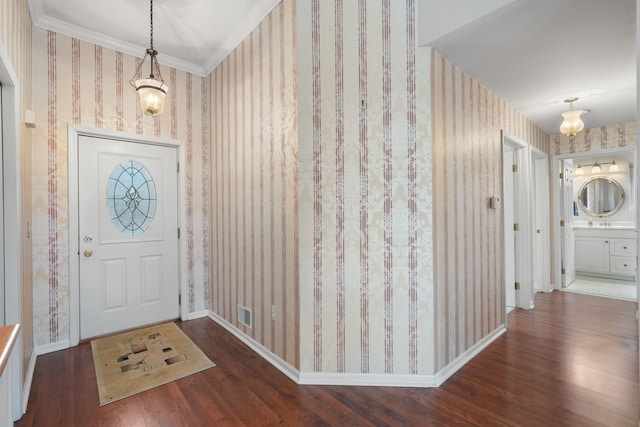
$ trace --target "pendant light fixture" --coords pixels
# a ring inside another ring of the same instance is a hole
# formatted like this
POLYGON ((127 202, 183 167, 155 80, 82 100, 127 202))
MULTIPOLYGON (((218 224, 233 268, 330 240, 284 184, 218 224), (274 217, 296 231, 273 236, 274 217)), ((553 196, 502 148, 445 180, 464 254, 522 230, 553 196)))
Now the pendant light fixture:
POLYGON ((579 99, 576 97, 564 99, 564 102, 570 104, 570 110, 561 114, 564 119, 560 127, 560 131, 561 133, 570 137, 573 137, 584 128, 584 124, 580 117, 587 110, 574 110, 572 103, 579 99))
POLYGON ((141 108, 144 113, 153 117, 157 117, 163 112, 166 94, 168 90, 168 86, 164 83, 156 57, 159 53, 154 49, 153 40, 153 0, 150 0, 150 47, 146 50, 143 58, 129 83, 136 89, 139 97, 141 108), (134 80, 138 74, 148 55, 150 59, 150 74, 148 78, 134 80))

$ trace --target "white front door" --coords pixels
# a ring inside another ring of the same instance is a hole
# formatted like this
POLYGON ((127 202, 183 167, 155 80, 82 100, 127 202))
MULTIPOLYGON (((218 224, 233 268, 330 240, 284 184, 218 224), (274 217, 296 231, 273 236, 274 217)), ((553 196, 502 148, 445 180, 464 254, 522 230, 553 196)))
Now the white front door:
POLYGON ((178 196, 177 149, 173 147, 127 142, 91 136, 80 136, 78 143, 79 280, 80 292, 80 338, 84 339, 131 328, 177 318, 179 313, 178 232, 178 196))

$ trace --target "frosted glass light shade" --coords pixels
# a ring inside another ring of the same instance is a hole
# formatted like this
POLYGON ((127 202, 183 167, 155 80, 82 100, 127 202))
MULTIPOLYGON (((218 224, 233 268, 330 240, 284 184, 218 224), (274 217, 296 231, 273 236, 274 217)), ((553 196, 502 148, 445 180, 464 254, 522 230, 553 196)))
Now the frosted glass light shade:
POLYGON ((608 172, 611 173, 618 173, 619 171, 619 166, 613 161, 609 168, 608 172))
POLYGON ((575 171, 574 175, 576 176, 580 176, 584 175, 584 171, 580 164, 578 166, 575 171))
POLYGON ((592 171, 592 174, 600 173, 601 172, 601 168, 599 164, 595 163, 593 167, 591 173, 592 171))
POLYGON ((169 87, 163 82, 150 78, 135 80, 134 85, 138 94, 142 111, 146 114, 155 117, 161 114, 164 111, 165 97, 169 87))
POLYGON ((571 137, 575 136, 579 132, 584 129, 584 124, 580 117, 586 110, 570 110, 561 114, 564 119, 560 127, 560 131, 564 134, 571 137))

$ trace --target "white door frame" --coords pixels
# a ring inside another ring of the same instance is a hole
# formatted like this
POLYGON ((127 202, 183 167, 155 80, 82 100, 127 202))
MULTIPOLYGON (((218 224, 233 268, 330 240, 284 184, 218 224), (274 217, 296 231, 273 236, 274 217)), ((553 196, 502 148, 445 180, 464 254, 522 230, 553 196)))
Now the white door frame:
MULTIPOLYGON (((178 161, 184 165, 178 170, 178 226, 183 232, 178 244, 179 257, 178 264, 179 272, 178 277, 180 294, 185 297, 188 295, 187 282, 187 260, 186 207, 185 145, 182 141, 156 137, 118 132, 106 129, 101 129, 72 125, 68 125, 68 169, 69 201, 69 229, 70 301, 69 305, 70 313, 70 346, 78 345, 80 338, 79 324, 80 314, 79 255, 79 227, 78 168, 78 142, 80 136, 96 137, 106 139, 115 139, 120 141, 174 147, 178 150, 178 161)), ((188 308, 186 303, 182 303, 179 308, 182 321, 188 319, 188 308)))
MULTIPOLYGON (((620 153, 636 153, 636 158, 638 154, 637 146, 633 146, 605 149, 576 153, 569 153, 553 156, 551 180, 555 183, 552 188, 554 218, 553 231, 554 232, 553 247, 554 258, 553 261, 553 289, 558 290, 562 289, 562 274, 561 270, 562 256, 561 242, 562 236, 562 231, 560 225, 560 219, 563 218, 563 207, 560 201, 561 182, 558 175, 561 170, 561 161, 568 159, 578 159, 603 155, 608 155, 620 153)), ((640 192, 638 180, 637 166, 634 169, 635 176, 636 194, 640 192)), ((636 212, 637 218, 640 217, 640 211, 637 198, 636 201, 636 212)), ((640 249, 640 239, 636 239, 639 243, 640 249)))
MULTIPOLYGON (((22 232, 21 167, 20 144, 20 93, 18 85, 18 79, 4 45, 0 42, 0 81, 2 85, 2 114, 3 124, 2 128, 3 172, 4 222, 4 245, 5 317, 4 321, 8 324, 17 324, 22 322, 22 299, 21 295, 22 277, 22 232)), ((28 396, 22 396, 23 383, 22 354, 23 347, 22 339, 33 340, 33 337, 24 337, 21 332, 13 349, 11 366, 12 374, 13 415, 15 420, 19 419, 27 408, 22 407, 28 396)))
MULTIPOLYGON (((515 186, 516 202, 520 208, 516 219, 520 227, 516 241, 516 251, 518 255, 516 267, 516 279, 520 284, 520 290, 516 295, 516 308, 533 309, 532 263, 532 242, 531 235, 533 228, 531 217, 530 151, 528 143, 501 129, 501 136, 502 146, 507 145, 516 149, 516 154, 519 171, 519 177, 515 186)), ((503 253, 503 262, 506 262, 506 253, 503 253)), ((505 247, 503 241, 503 252, 505 247)))
MULTIPOLYGON (((532 246, 534 263, 541 265, 544 279, 544 288, 540 290, 546 292, 552 291, 550 266, 551 264, 551 234, 550 211, 549 160, 549 156, 545 153, 530 145, 531 173, 531 181, 533 185, 534 179, 536 179, 535 185, 536 189, 541 183, 543 201, 542 206, 543 217, 541 222, 542 230, 542 239, 543 251, 548 256, 542 256, 540 260, 536 255, 536 245, 537 225, 535 219, 538 215, 534 213, 540 203, 532 185, 532 199, 535 203, 532 206, 532 246), (537 162, 544 162, 545 166, 543 176, 537 176, 534 172, 537 162)), ((534 287, 533 293, 537 292, 534 287)))

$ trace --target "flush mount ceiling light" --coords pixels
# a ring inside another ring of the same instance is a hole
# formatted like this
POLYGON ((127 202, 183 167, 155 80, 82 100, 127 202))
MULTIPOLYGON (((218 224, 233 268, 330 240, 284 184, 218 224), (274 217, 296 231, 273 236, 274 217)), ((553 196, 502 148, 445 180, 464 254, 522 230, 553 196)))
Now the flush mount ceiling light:
POLYGON ((150 47, 146 49, 145 54, 134 74, 134 77, 130 80, 130 84, 135 88, 138 94, 142 111, 146 114, 155 117, 161 114, 164 109, 165 98, 168 88, 161 76, 160 69, 156 57, 159 53, 154 49, 153 42, 153 0, 150 0, 150 47), (138 74, 148 55, 150 59, 150 74, 148 78, 134 80, 138 74), (157 80, 154 72, 157 72, 157 80))
POLYGON ((564 119, 560 127, 560 131, 561 133, 570 137, 573 137, 584 128, 584 124, 580 117, 587 110, 573 110, 573 103, 579 99, 576 97, 564 99, 564 102, 570 104, 570 110, 561 114, 564 119))

